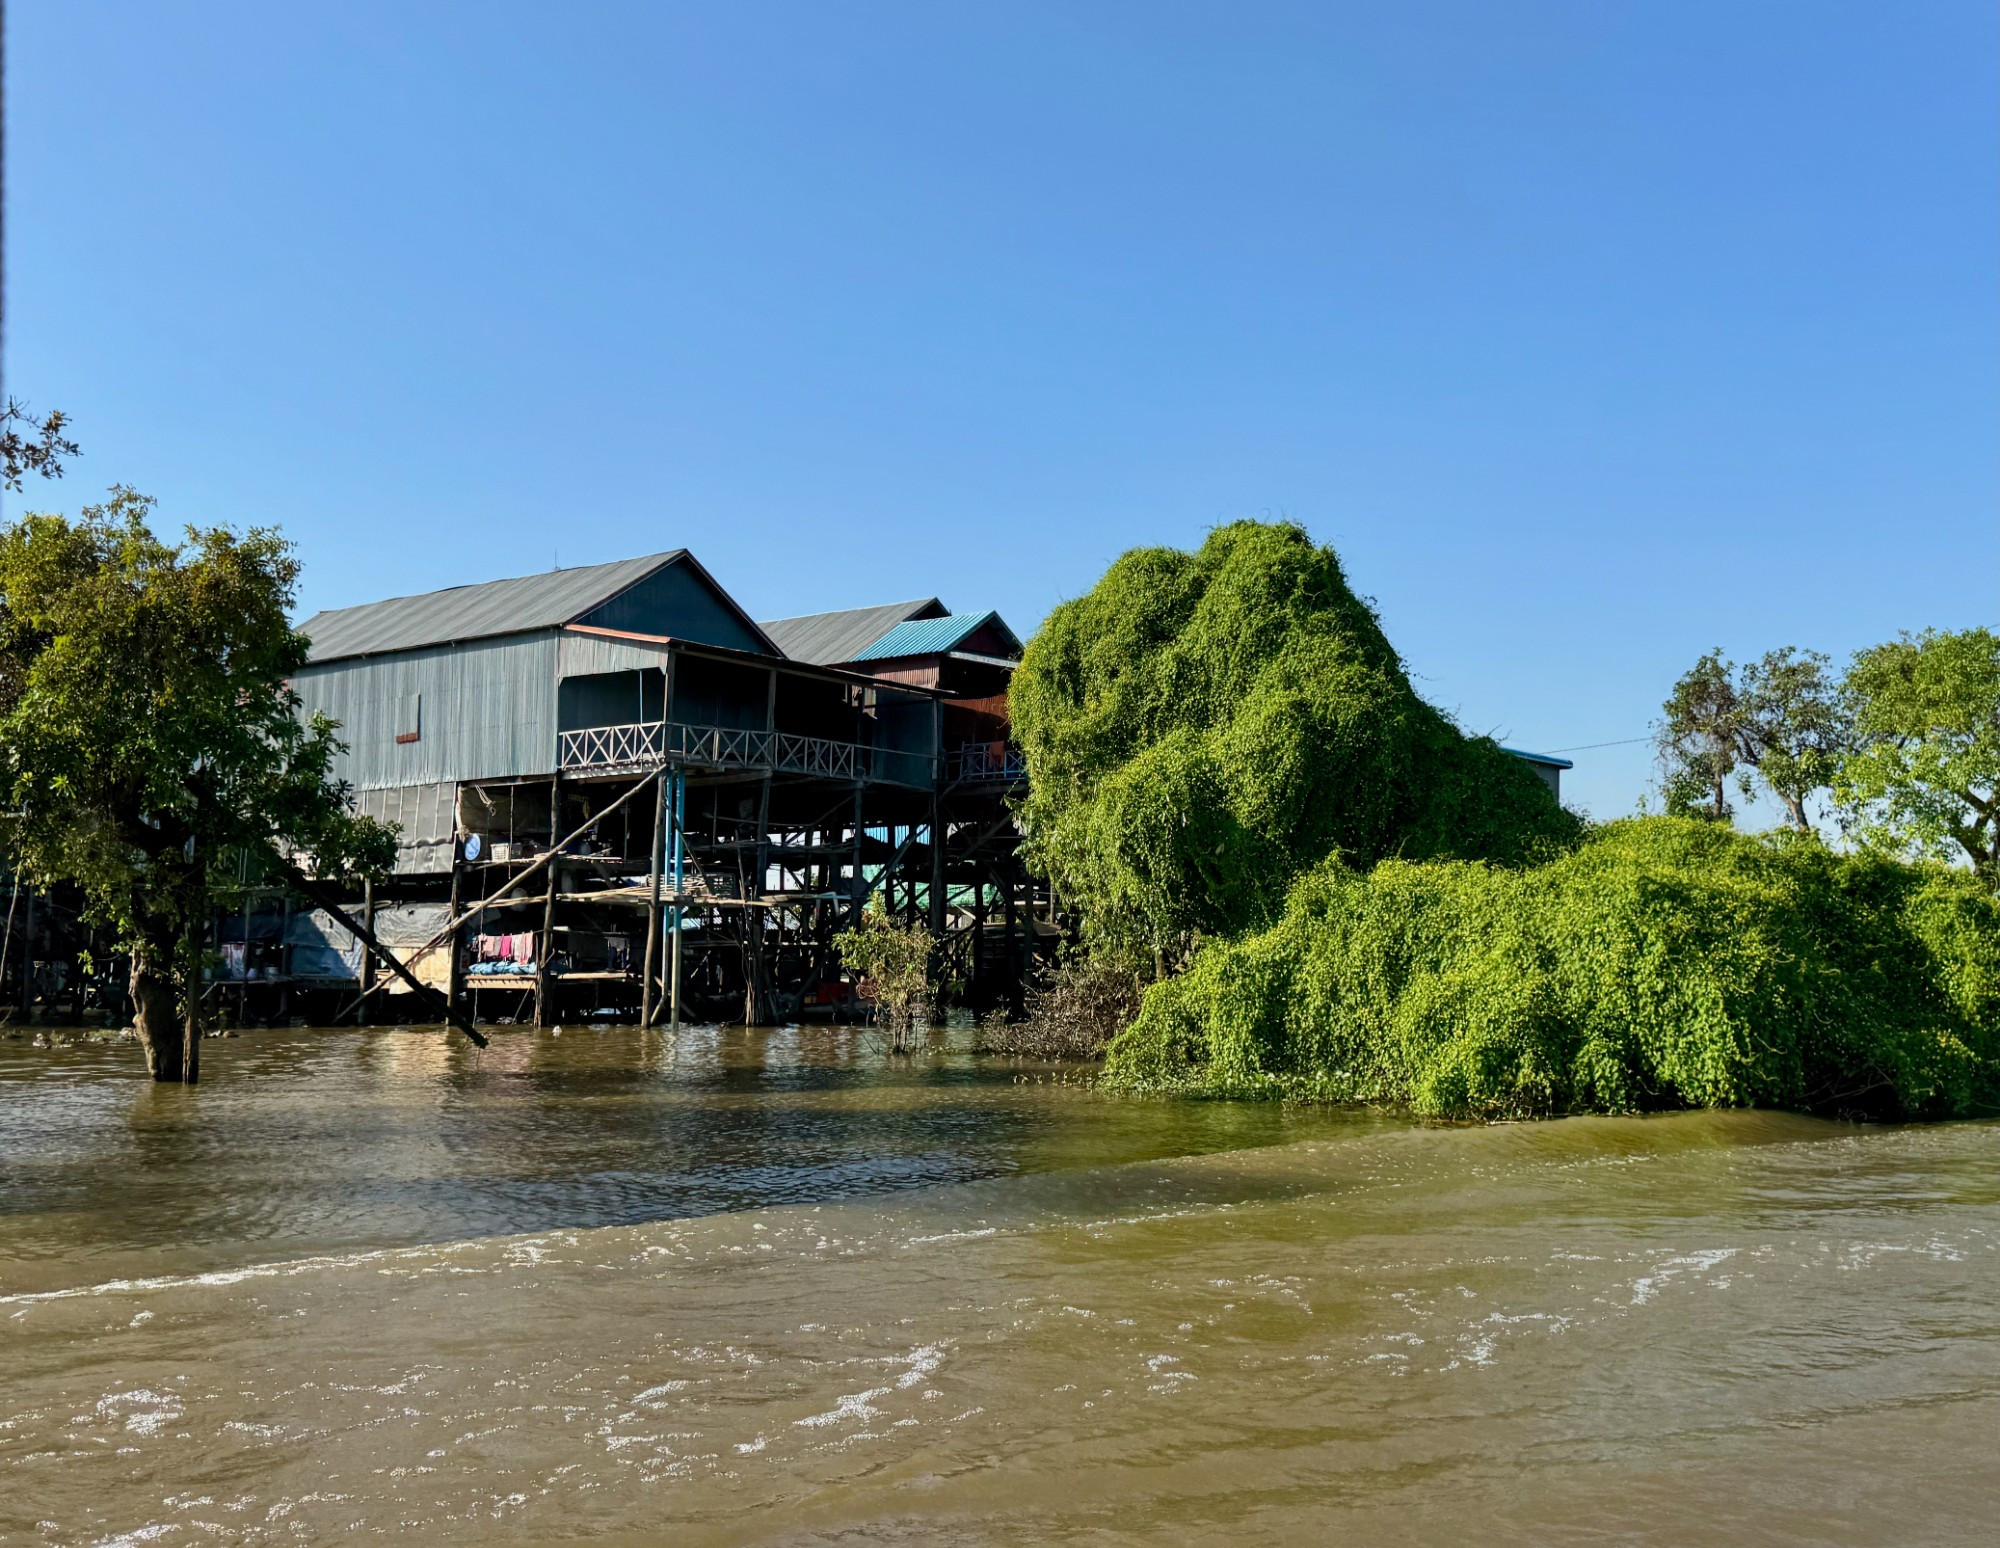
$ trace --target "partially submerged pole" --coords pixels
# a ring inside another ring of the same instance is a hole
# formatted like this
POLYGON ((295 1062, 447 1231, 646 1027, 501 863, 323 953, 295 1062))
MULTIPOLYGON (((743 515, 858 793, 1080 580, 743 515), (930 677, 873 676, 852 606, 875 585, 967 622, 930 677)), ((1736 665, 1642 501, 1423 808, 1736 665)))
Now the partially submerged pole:
POLYGON ((649 852, 649 870, 646 938, 642 966, 641 1028, 649 1028, 654 1024, 658 975, 661 916, 661 889, 666 820, 666 773, 662 771, 654 775, 655 805, 649 852))
MULTIPOLYGON (((372 932, 374 927, 375 915, 374 882, 370 880, 364 883, 363 907, 362 916, 364 924, 372 932)), ((364 987, 373 980, 374 966, 372 956, 364 944, 362 951, 360 981, 364 987)), ((357 997, 355 1008, 357 1025, 366 1026, 368 1021, 368 1001, 366 995, 357 997)), ((246 930, 246 961, 247 957, 247 934, 246 930)))
POLYGON ((553 927, 555 904, 561 881, 560 826, 561 797, 560 778, 558 774, 551 776, 550 787, 551 812, 550 827, 551 843, 559 848, 550 856, 548 889, 545 895, 543 920, 538 940, 535 988, 535 1026, 539 1029, 549 1025, 548 1006, 551 977, 550 960, 553 953, 553 927))
POLYGON ((684 886, 686 774, 677 770, 674 775, 672 838, 672 887, 675 903, 672 912, 671 973, 670 1004, 673 1030, 679 1030, 682 1014, 683 911, 681 903, 684 886))

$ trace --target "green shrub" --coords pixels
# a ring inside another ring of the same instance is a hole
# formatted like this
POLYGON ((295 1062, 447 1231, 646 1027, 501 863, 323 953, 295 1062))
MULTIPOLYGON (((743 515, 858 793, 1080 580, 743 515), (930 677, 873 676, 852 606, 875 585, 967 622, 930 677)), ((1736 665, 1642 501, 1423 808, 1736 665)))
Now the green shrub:
POLYGON ((1878 1117, 1953 1116, 2000 1109, 2000 904, 1967 873, 1832 851, 1801 836, 1750 836, 1687 819, 1645 818, 1611 825, 1568 854, 1523 871, 1475 862, 1386 860, 1364 875, 1329 861, 1299 880, 1272 928, 1202 948, 1184 975, 1149 988, 1138 1020, 1110 1048, 1106 1078, 1114 1084, 1211 1092, 1313 1095, 1399 1104, 1432 1116, 1504 1117, 1694 1106, 1769 1106, 1878 1117))
POLYGON ((1009 696, 1015 732, 1027 758, 1031 793, 1023 810, 1031 858, 1082 916, 1093 947, 1124 962, 1181 960, 1199 939, 1265 926, 1278 917, 1291 881, 1335 851, 1364 867, 1385 856, 1482 858, 1512 865, 1545 856, 1574 841, 1580 828, 1531 769, 1487 740, 1469 738, 1416 695, 1370 608, 1349 589, 1336 555, 1291 524, 1240 522, 1215 530, 1197 553, 1147 548, 1123 555, 1089 594, 1058 607, 1030 644, 1009 696))

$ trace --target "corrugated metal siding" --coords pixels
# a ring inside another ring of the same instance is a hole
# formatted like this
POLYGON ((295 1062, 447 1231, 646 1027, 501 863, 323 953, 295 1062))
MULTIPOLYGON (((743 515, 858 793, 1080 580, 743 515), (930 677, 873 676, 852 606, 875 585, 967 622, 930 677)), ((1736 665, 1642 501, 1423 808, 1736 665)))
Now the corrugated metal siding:
POLYGON ((349 749, 336 763, 337 776, 362 789, 553 773, 556 748, 557 634, 550 631, 308 666, 293 679, 307 712, 322 711, 340 723, 349 749), (421 733, 416 741, 398 743, 395 736, 413 698, 421 700, 421 733))
POLYGON ((813 664, 828 665, 857 659, 860 651, 900 623, 910 619, 945 616, 944 604, 934 598, 762 622, 761 627, 790 659, 813 664))

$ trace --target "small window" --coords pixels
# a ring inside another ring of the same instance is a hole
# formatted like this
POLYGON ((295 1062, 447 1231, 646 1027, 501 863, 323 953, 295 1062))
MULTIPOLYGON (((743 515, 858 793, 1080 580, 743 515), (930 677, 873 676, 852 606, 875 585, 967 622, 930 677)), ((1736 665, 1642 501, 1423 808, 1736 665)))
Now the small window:
POLYGON ((401 697, 398 701, 396 721, 395 742, 400 745, 419 742, 421 734, 421 694, 409 694, 401 697))

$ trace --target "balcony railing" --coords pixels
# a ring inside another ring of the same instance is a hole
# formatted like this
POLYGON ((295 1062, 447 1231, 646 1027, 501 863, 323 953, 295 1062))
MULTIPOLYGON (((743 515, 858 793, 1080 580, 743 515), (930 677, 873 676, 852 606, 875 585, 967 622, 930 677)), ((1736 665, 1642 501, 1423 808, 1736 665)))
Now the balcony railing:
POLYGON ((701 768, 766 770, 842 780, 877 779, 920 787, 930 785, 934 763, 930 756, 774 731, 713 727, 668 721, 595 727, 559 733, 560 767, 564 770, 614 771, 648 769, 668 764, 701 768))
POLYGON ((965 743, 947 755, 946 766, 947 780, 952 783, 1018 783, 1026 778, 1025 759, 1018 750, 1004 743, 965 743))

